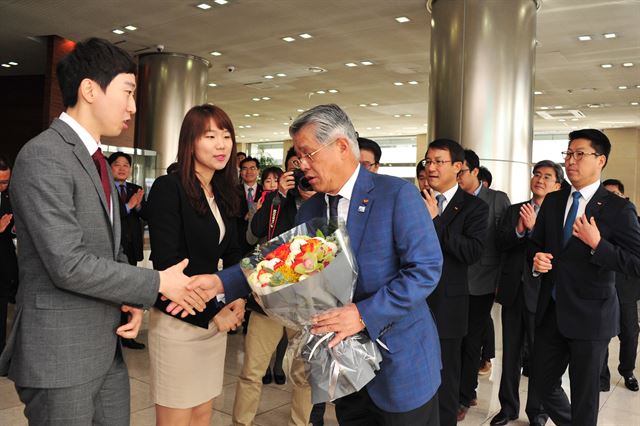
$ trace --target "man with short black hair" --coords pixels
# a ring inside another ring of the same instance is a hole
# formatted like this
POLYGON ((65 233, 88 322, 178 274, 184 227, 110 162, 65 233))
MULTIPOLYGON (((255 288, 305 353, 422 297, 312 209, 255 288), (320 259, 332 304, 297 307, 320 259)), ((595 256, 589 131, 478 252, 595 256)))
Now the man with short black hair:
POLYGON ((357 139, 360 152, 360 164, 368 170, 373 173, 377 173, 380 165, 381 155, 381 149, 377 142, 373 141, 373 140, 361 137, 358 137, 357 139))
POLYGON ((599 404, 599 377, 608 343, 620 331, 619 308, 615 287, 615 272, 636 276, 640 275, 640 226, 635 208, 630 202, 606 190, 600 183, 601 173, 607 162, 612 145, 606 135, 595 129, 582 129, 570 133, 568 148, 564 153, 566 174, 572 187, 548 194, 538 214, 534 229, 531 235, 534 275, 541 274, 542 278, 536 315, 536 329, 530 378, 551 418, 558 425, 572 424, 583 426, 596 426, 599 404), (561 410, 547 404, 548 397, 558 389, 560 380, 568 365, 571 393, 571 404, 565 394, 565 404, 561 410))
POLYGON ((237 222, 238 224, 238 239, 242 253, 246 254, 252 249, 252 245, 248 243, 246 237, 247 229, 249 224, 248 220, 250 209, 255 212, 256 206, 262 195, 262 185, 257 182, 260 171, 259 159, 249 156, 240 161, 240 171, 241 183, 238 189, 244 202, 241 203, 241 207, 237 222))

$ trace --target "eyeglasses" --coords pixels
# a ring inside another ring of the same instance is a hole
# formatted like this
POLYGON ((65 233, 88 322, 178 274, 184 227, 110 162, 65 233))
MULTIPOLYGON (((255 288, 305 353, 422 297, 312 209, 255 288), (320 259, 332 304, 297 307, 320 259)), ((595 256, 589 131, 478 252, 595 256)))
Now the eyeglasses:
POLYGON ((461 169, 458 174, 461 175, 465 173, 466 172, 470 172, 470 169, 466 168, 468 169, 461 169))
POLYGON ((241 171, 254 171, 258 170, 257 167, 253 166, 249 166, 251 167, 241 167, 241 171))
POLYGON ((374 163, 367 161, 360 161, 360 165, 369 170, 374 166, 378 164, 377 162, 372 162, 374 163))
POLYGON ((579 161, 583 159, 585 155, 592 155, 596 157, 603 155, 596 152, 592 153, 588 153, 580 151, 563 151, 565 152, 561 152, 565 160, 569 160, 572 156, 575 160, 575 161, 579 161))
POLYGON ((429 167, 432 163, 433 164, 438 168, 442 167, 444 164, 448 163, 452 163, 452 161, 450 160, 436 160, 424 159, 426 160, 422 160, 422 163, 425 168, 429 167))
POLYGON ((543 175, 543 174, 539 172, 535 172, 534 174, 533 172, 533 177, 534 177, 541 180, 545 182, 557 182, 557 179, 554 177, 550 175, 543 175))
POLYGON ((321 146, 321 147, 314 151, 308 154, 300 156, 298 160, 295 160, 292 162, 295 168, 300 168, 302 164, 302 161, 308 160, 310 164, 312 161, 313 163, 313 156, 314 156, 321 151, 330 145, 337 141, 337 139, 335 139, 330 142, 321 146))

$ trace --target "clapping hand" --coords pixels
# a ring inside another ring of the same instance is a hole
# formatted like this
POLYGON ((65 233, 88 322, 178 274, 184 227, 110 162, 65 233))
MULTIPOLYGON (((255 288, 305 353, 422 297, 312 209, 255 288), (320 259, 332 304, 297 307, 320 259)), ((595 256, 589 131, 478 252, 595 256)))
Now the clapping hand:
POLYGON ((517 230, 521 235, 525 230, 532 231, 535 225, 537 215, 533 206, 528 203, 526 203, 521 206, 519 213, 519 217, 517 226, 517 230))
POLYGON ((11 214, 5 214, 1 217, 0 218, 0 233, 5 231, 5 230, 10 223, 12 219, 13 215, 11 214))
POLYGON ((138 189, 130 198, 127 204, 130 210, 137 209, 135 208, 139 207, 142 201, 144 195, 144 191, 142 189, 138 189))

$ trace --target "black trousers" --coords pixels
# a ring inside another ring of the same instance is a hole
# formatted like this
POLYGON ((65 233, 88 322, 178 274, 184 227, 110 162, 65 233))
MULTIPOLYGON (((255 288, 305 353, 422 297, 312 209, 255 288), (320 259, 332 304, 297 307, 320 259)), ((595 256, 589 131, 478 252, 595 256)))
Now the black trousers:
MULTIPOLYGON (((621 376, 628 377, 634 374, 638 344, 638 334, 640 330, 638 323, 638 319, 637 302, 620 303, 620 333, 618 336, 620 343, 619 360, 618 371, 621 376)), ((608 347, 607 349, 600 378, 601 383, 606 384, 610 383, 610 372, 608 366, 608 347)))
MULTIPOLYGON (((512 306, 502 306, 502 330, 503 342, 502 371, 498 395, 502 412, 510 416, 518 416, 520 408, 519 387, 521 375, 522 355, 525 341, 529 348, 533 348, 535 325, 535 313, 531 313, 526 306, 521 286, 512 306)), ((526 412, 530 422, 537 421, 544 424, 549 417, 544 410, 537 393, 529 380, 526 407, 526 412)))
POLYGON ((1 354, 6 344, 7 326, 8 304, 8 298, 0 296, 0 352, 1 354))
MULTIPOLYGON (((495 358, 495 329, 493 320, 490 315, 484 330, 482 334, 481 347, 481 361, 488 361, 495 358)), ((483 362, 479 365, 482 366, 483 362)))
POLYGON ((440 339, 442 365, 441 376, 441 385, 438 391, 438 403, 439 409, 440 425, 445 426, 455 426, 457 422, 457 414, 459 407, 459 400, 461 357, 462 337, 450 339, 440 339))
POLYGON ((478 383, 478 378, 479 362, 481 355, 482 337, 486 327, 487 321, 490 315, 495 295, 491 294, 477 296, 469 295, 468 334, 463 338, 461 352, 462 353, 459 398, 459 403, 469 408, 471 400, 475 398, 475 393, 478 383))
POLYGON ((336 400, 335 402, 336 416, 340 426, 440 426, 438 411, 438 395, 437 393, 425 404, 411 411, 399 413, 393 413, 385 411, 376 406, 370 397, 365 386, 360 391, 336 400))
POLYGON ((551 300, 539 326, 535 329, 535 336, 532 360, 531 378, 534 387, 540 396, 543 404, 553 422, 559 426, 569 425, 596 426, 599 406, 599 378, 600 372, 609 340, 581 340, 569 339, 561 334, 557 325, 556 304, 551 300), (569 370, 571 397, 571 404, 559 384, 568 365, 569 370), (556 399, 558 394, 562 395, 564 402, 560 403, 556 399))

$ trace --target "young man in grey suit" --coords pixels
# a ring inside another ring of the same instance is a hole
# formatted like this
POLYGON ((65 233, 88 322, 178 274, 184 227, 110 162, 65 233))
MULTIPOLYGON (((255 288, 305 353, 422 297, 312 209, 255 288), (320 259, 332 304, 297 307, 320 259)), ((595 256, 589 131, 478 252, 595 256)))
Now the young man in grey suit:
POLYGON ((20 249, 18 256, 20 279, 14 325, 5 350, 0 358, 0 374, 7 375, 13 380, 30 424, 45 425, 129 425, 129 379, 117 337, 132 338, 138 333, 144 308, 153 305, 159 292, 193 312, 192 306, 203 309, 203 301, 185 289, 190 280, 182 273, 186 260, 164 271, 140 269, 128 264, 120 245, 120 214, 113 180, 100 149, 100 137, 119 135, 135 110, 135 65, 127 53, 104 40, 90 39, 76 45, 73 51, 58 64, 57 73, 66 110, 50 127, 25 145, 17 157, 12 181, 11 194, 20 249), (121 310, 129 313, 131 321, 119 327, 121 310))

